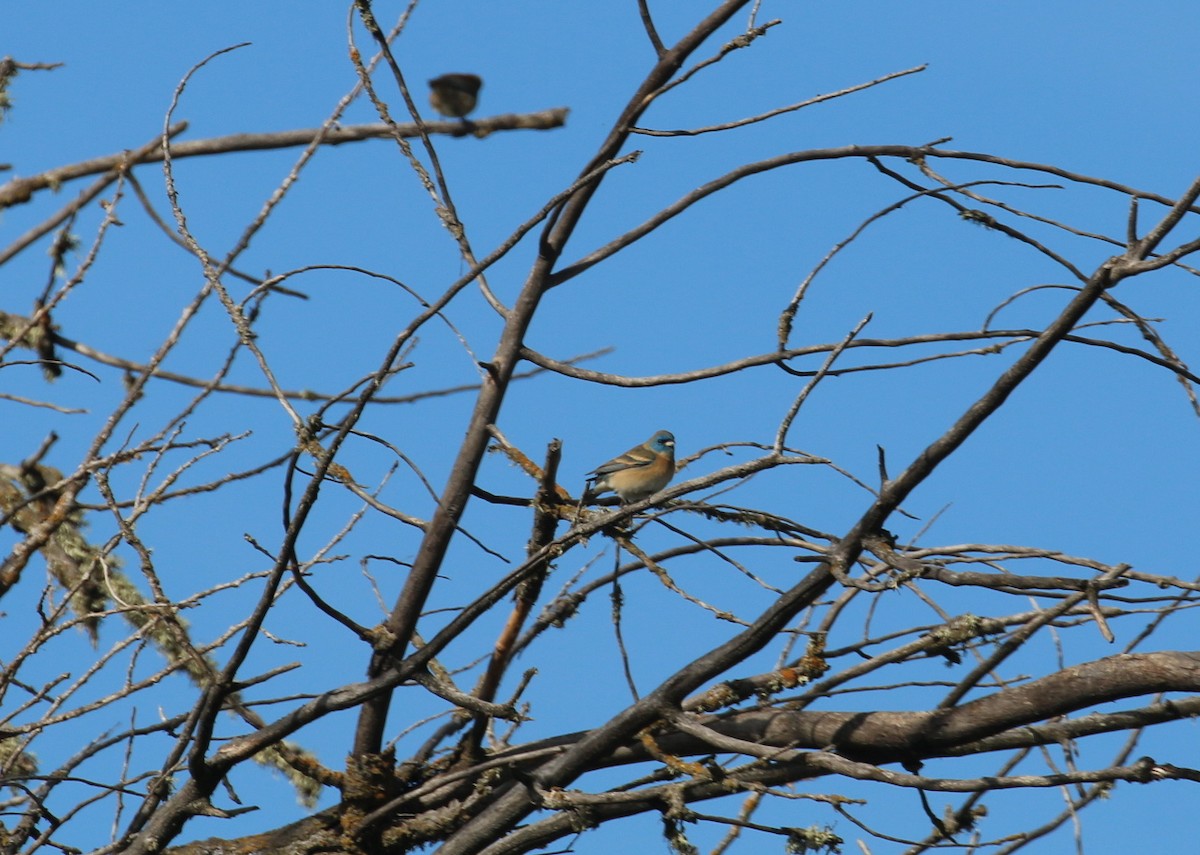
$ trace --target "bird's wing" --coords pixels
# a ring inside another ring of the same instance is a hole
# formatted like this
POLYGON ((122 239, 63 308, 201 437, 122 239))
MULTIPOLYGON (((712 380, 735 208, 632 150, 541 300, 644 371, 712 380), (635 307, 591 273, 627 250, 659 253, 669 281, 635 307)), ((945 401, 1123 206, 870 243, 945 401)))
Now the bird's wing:
POLYGON ((655 455, 640 445, 601 465, 589 474, 600 476, 627 469, 647 466, 654 462, 655 455))

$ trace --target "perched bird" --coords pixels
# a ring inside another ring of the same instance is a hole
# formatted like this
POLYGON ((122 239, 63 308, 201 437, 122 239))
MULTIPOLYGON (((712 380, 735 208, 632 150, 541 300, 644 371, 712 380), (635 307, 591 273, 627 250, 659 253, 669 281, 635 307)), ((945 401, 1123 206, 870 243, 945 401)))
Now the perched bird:
POLYGON ((669 431, 660 430, 644 443, 601 465, 591 472, 584 496, 584 501, 590 501, 598 494, 610 491, 616 493, 623 503, 631 503, 646 498, 664 488, 671 480, 675 473, 674 451, 675 439, 669 431))
POLYGON ((464 118, 474 110, 482 84, 482 79, 478 75, 463 73, 448 73, 428 81, 431 88, 429 100, 433 108, 442 115, 455 118, 464 118))

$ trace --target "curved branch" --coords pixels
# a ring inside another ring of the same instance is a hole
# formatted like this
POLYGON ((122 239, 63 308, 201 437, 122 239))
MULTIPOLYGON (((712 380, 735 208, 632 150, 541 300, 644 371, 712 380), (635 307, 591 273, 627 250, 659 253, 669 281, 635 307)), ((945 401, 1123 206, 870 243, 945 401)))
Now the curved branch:
MULTIPOLYGON (((551 287, 561 285, 608 257, 643 237, 703 199, 745 178, 785 166, 801 163, 852 158, 894 158, 909 160, 929 157, 967 160, 1038 172, 1058 176, 1077 183, 1109 189, 1125 195, 1157 202, 1168 207, 1176 206, 1176 200, 1111 181, 1068 171, 1054 165, 1008 159, 984 153, 938 149, 926 146, 881 145, 866 146, 852 145, 834 148, 809 150, 785 154, 739 167, 703 185, 662 210, 646 221, 573 263, 558 270, 551 279, 551 287)), ((1185 210, 1200 214, 1200 208, 1192 205, 1185 210)), ((1177 257, 1173 256, 1162 264, 1173 262, 1177 257)))
MULTIPOLYGON (((575 379, 625 388, 639 388, 690 383, 736 373, 745 369, 778 364, 801 357, 828 353, 843 345, 839 341, 759 354, 716 365, 676 373, 636 376, 608 373, 579 367, 574 361, 561 361, 528 348, 522 348, 521 357, 543 369, 575 379)), ((894 348, 948 342, 1000 339, 1006 344, 1035 339, 1042 332, 1035 329, 1005 329, 934 333, 891 339, 857 338, 845 344, 847 350, 866 348, 894 348)), ((1117 342, 1070 334, 1063 337, 1064 341, 1104 348, 1139 358, 1172 371, 1182 378, 1200 384, 1200 378, 1177 359, 1160 356, 1117 342)), ((855 371, 892 367, 907 367, 913 363, 830 369, 827 373, 832 376, 855 371)), ((797 376, 810 376, 818 370, 801 371, 788 369, 797 376)), ((922 361, 944 357, 944 355, 925 357, 922 361)))

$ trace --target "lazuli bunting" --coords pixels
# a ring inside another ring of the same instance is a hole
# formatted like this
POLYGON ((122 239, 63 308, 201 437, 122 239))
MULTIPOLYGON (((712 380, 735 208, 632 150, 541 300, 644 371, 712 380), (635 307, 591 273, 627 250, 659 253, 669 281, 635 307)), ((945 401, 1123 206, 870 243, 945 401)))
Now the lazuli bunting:
POLYGON ((478 75, 462 73, 452 73, 442 75, 428 81, 431 88, 429 100, 433 108, 442 115, 455 118, 464 118, 475 108, 482 81, 478 75))
POLYGON ((674 450, 675 440, 671 432, 660 430, 645 442, 601 465, 591 472, 583 500, 589 501, 600 493, 611 491, 616 493, 623 503, 632 503, 648 497, 664 488, 675 474, 674 450))

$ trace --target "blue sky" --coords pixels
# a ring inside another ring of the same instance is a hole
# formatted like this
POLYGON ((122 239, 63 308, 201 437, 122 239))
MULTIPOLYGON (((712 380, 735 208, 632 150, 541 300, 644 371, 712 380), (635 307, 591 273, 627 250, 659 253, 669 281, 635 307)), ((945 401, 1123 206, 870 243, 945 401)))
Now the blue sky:
MULTIPOLYGON (((765 2, 759 19, 785 22, 653 105, 642 125, 682 129, 726 122, 927 63, 922 73, 740 130, 691 138, 634 138, 642 158, 610 174, 563 258, 578 259, 699 185, 745 162, 809 148, 954 139, 945 146, 1055 165, 1175 197, 1197 173, 1194 64, 1200 21, 1191 3, 1178 2, 845 4, 765 2)), ((24 4, 6 14, 0 52, 23 62, 64 62, 56 72, 24 72, 10 88, 14 106, 0 126, 0 160, 19 176, 144 144, 159 132, 174 89, 189 68, 216 49, 251 43, 212 62, 189 83, 176 116, 191 123, 185 139, 318 126, 356 79, 347 57, 344 4, 216 1, 199 4, 24 4)), ((918 520, 892 520, 903 541, 941 512, 922 543, 992 542, 1044 546, 1186 578, 1191 568, 1197 423, 1177 385, 1160 369, 1108 352, 1066 346, 906 504, 918 520)), ((687 370, 773 349, 777 316, 808 271, 866 218, 907 193, 860 161, 801 165, 747 179, 547 296, 526 342, 556 359, 613 346, 592 368, 636 376, 687 370)), ((421 4, 396 52, 423 105, 425 79, 452 70, 485 76, 479 115, 571 107, 565 129, 435 141, 467 232, 481 257, 576 176, 653 60, 632 3, 461 2, 421 4)), ((1017 244, 925 202, 875 223, 818 278, 792 337, 797 345, 839 340, 870 311, 869 337, 978 327, 993 308, 1020 288, 1065 282, 1063 271, 1017 244)), ((394 275, 430 298, 463 272, 457 251, 395 147, 377 141, 324 150, 238 264, 256 274, 314 264, 350 264, 394 275)), ((769 367, 706 384, 627 390, 547 377, 514 386, 500 428, 536 459, 550 437, 565 439, 562 481, 573 488, 592 467, 663 427, 675 431, 681 455, 726 441, 768 441, 799 386, 769 367)), ((827 381, 798 418, 791 443, 874 482, 877 446, 885 446, 893 474, 950 424, 1011 360, 1012 354, 827 381)), ((201 283, 197 262, 156 234, 131 197, 95 266, 55 317, 62 334, 131 360, 145 360, 201 283)), ((370 369, 415 304, 391 285, 329 270, 294 281, 311 299, 268 303, 258 339, 288 388, 341 389, 370 369)), ((278 495, 244 487, 147 520, 145 532, 173 597, 263 568, 241 532, 275 542, 278 495)), ((61 438, 48 462, 68 469, 122 393, 119 375, 96 368, 101 382, 71 372, 48 388, 35 367, 8 366, 0 390, 92 412, 70 418, 0 399, 7 463, 26 457, 52 428, 61 438)), ((177 164, 181 199, 204 245, 224 253, 296 160, 297 151, 229 155, 177 164)), ((1086 852, 1156 847, 1176 838, 1186 784, 1119 789, 1114 801, 1082 816, 1086 852), (1128 823, 1154 799, 1158 824, 1128 823)), ((598 716, 626 704, 604 604, 571 624, 571 642, 536 656, 543 686, 574 678, 598 716)), ((746 505, 785 506, 789 516, 824 531, 841 532, 868 503, 864 491, 815 467, 757 478, 731 497, 746 505)), ((417 458, 435 488, 442 484, 474 400, 467 394, 373 413, 362 424, 417 458)), ((693 636, 661 630, 680 605, 645 579, 630 583, 626 633, 657 652, 637 664, 643 687, 728 634, 720 625, 693 636)), ((189 434, 253 431, 206 474, 287 451, 292 427, 275 403, 215 399, 188 421, 189 434)), ((1125 286, 1119 297, 1150 318, 1187 363, 1198 362, 1196 283, 1169 271, 1125 286)), ((985 192, 1086 230, 1123 236, 1127 200, 1098 190, 989 188, 985 192)), ((334 631, 299 651, 261 650, 247 673, 297 657, 306 667, 277 685, 315 692, 362 676, 363 657, 334 631)), ((475 381, 473 357, 446 328, 427 327, 394 394, 475 381)), ((250 833, 300 816, 281 782, 250 771, 242 795, 270 806, 233 822, 196 822, 188 838, 250 833)), ((214 371, 234 334, 214 303, 165 367, 205 377, 214 371)), ((44 241, 0 269, 4 311, 25 313, 49 274, 44 241)), ((367 624, 382 616, 353 559, 330 569, 328 595, 367 624)), ((481 359, 491 352, 499 323, 475 293, 447 313, 481 359)), ((525 515, 472 506, 464 524, 477 534, 512 526, 496 538, 505 554, 519 556, 528 527, 525 515)), ((476 575, 503 572, 470 545, 455 545, 440 605, 458 603, 476 575)), ((413 533, 372 520, 341 553, 414 555, 413 533)), ((995 326, 1036 328, 1063 305, 1063 291, 1040 291, 1002 310, 995 326)), ((74 185, 2 213, 2 246, 38 222, 79 189, 74 185)), ((193 393, 164 385, 144 402, 125 430, 150 433, 193 393)), ((329 763, 345 756, 352 719, 341 715, 299 735, 329 763)), ((1039 225, 1021 223, 1089 270, 1113 250, 1039 225)), ((502 300, 516 295, 537 246, 529 240, 490 272, 502 300)), ((375 484, 393 460, 379 446, 361 443, 343 461, 364 483, 375 484)), ((527 493, 530 483, 496 455, 485 461, 480 483, 496 492, 527 493)), ((677 38, 706 4, 656 4, 663 39, 677 38)), ((752 612, 762 595, 701 574, 687 581, 752 612)), ((199 634, 214 638, 254 592, 231 592, 226 611, 191 615, 199 634)), ((335 533, 358 501, 334 493, 307 549, 335 533)), ((528 738, 588 726, 588 720, 557 713, 549 697, 528 738)), ((401 470, 389 495, 423 517, 431 510, 415 478, 401 470)), ((1014 179, 1011 173, 958 162, 937 164, 951 180, 1014 179)), ((883 813, 897 834, 921 834, 915 800, 883 813)), ((298 597, 280 608, 281 636, 317 617, 298 597)), ((1200 765, 1194 747, 1176 742, 1146 748, 1179 765, 1200 765)), ((1004 803, 1053 814, 1058 794, 1006 795, 1004 803)), ((1168 622, 1152 647, 1191 646, 1196 633, 1168 622)), ((626 830, 581 838, 576 852, 611 852, 626 830)), ((92 204, 72 229, 87 250, 103 213, 92 204)), ((912 622, 915 598, 898 594, 879 621, 912 622)), ((165 215, 160 167, 136 172, 165 215)), ((1072 844, 1063 832, 1023 851, 1054 854, 1072 844)), ((11 637, 34 618, 5 602, 11 637)), ((1072 661, 1116 652, 1117 645, 1072 648, 1072 661)), ((369 102, 359 101, 345 122, 375 121, 369 102)), ((234 379, 262 385, 256 367, 242 360, 234 379)), ((63 639, 63 658, 88 655, 82 639, 63 639)), ((20 593, 31 604, 41 583, 32 567, 20 593)), ((1049 646, 1030 651, 1030 671, 1044 670, 1049 646)), ((389 603, 401 581, 376 568, 389 603)), ((399 114, 403 102, 383 77, 380 91, 399 114)), ((809 825, 819 816, 797 808, 790 824, 809 825)), ((767 571, 783 579, 796 568, 781 560, 767 571)), ((386 27, 401 7, 376 5, 386 27)), ((98 517, 91 531, 101 540, 113 527, 98 517)), ((35 745, 48 764, 63 748, 35 745)), ((723 464, 706 456, 688 476, 723 464)), ((857 829, 838 824, 850 852, 857 829)), ((131 490, 141 471, 115 475, 131 490)))

